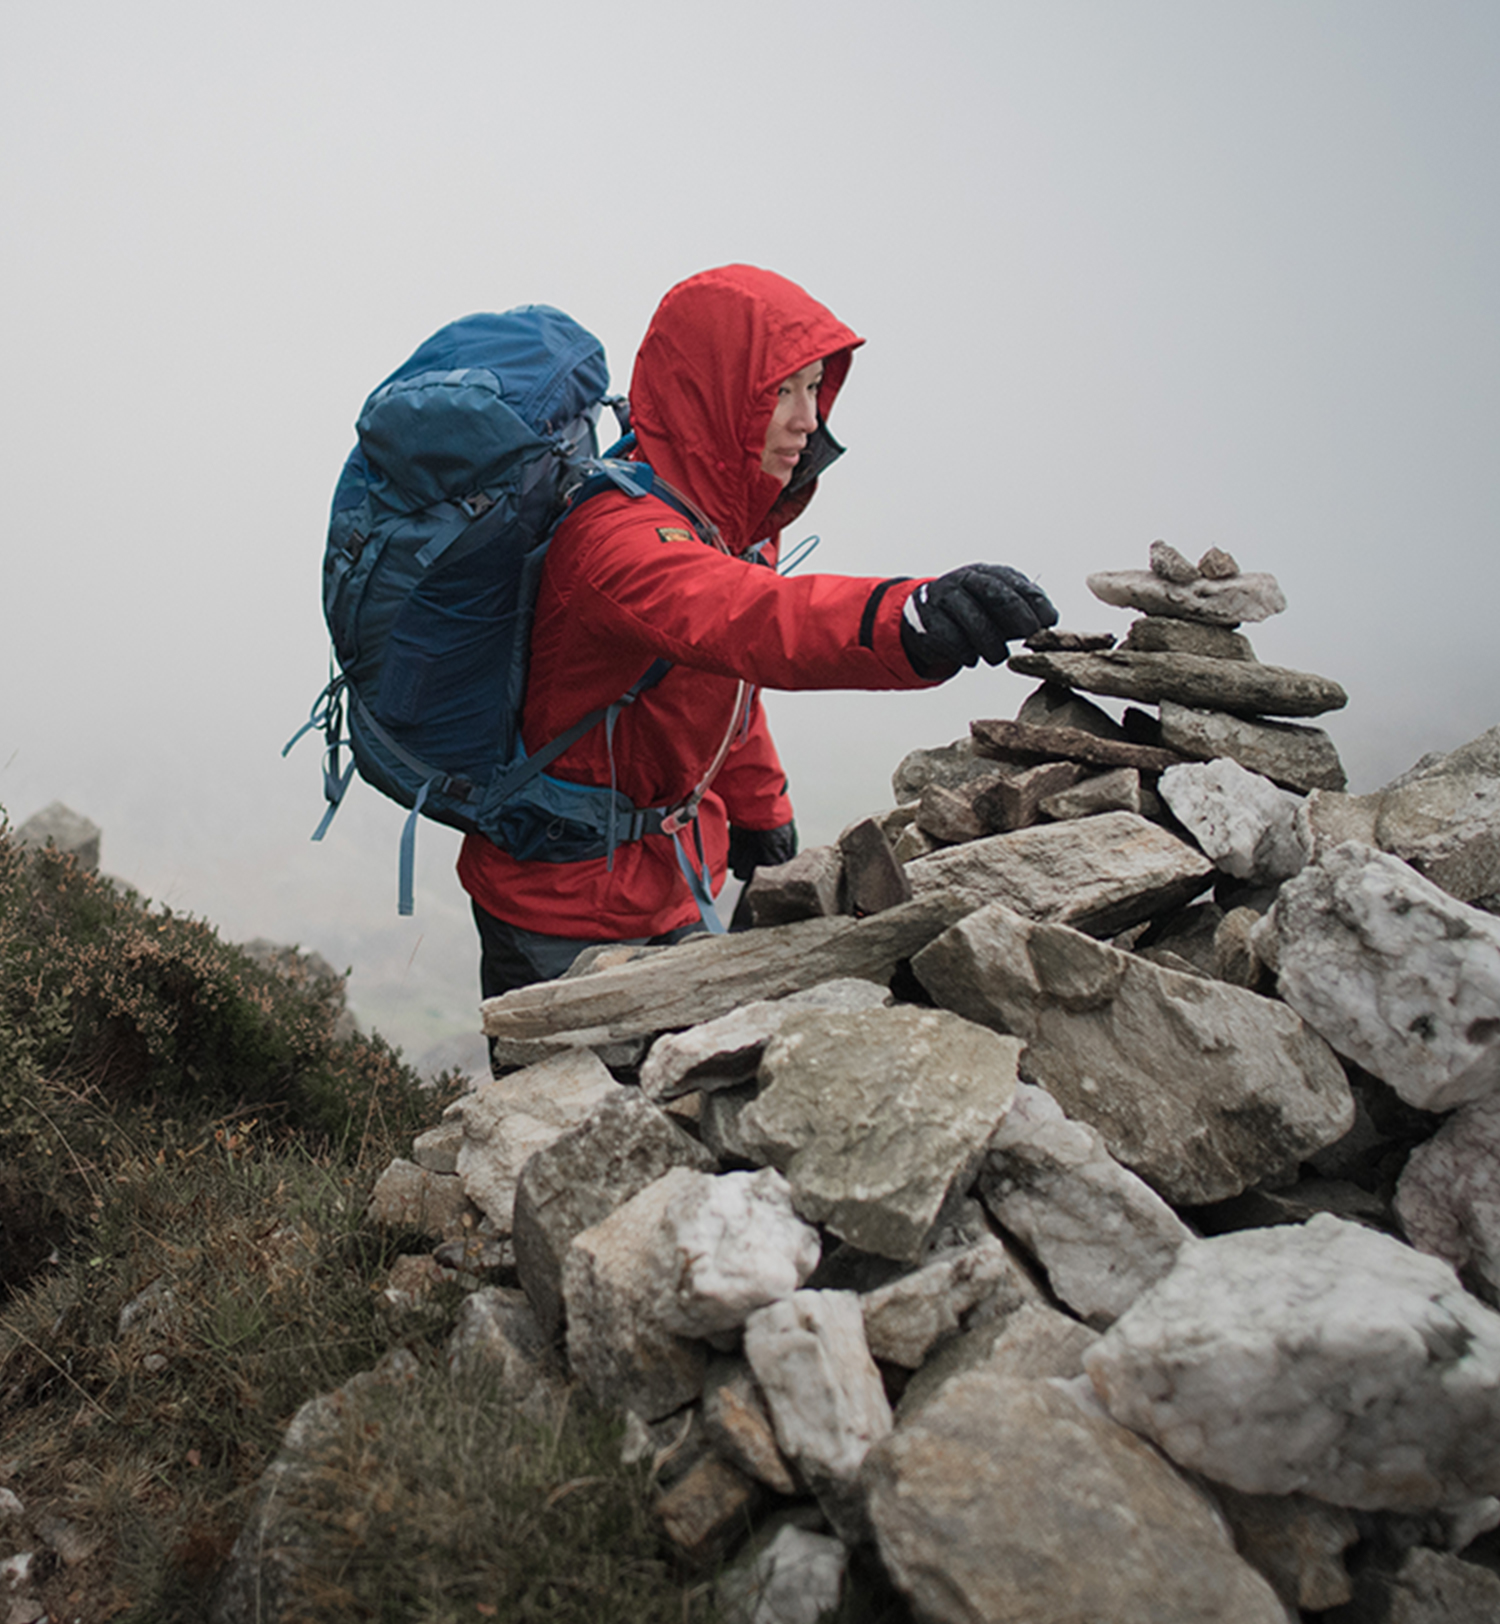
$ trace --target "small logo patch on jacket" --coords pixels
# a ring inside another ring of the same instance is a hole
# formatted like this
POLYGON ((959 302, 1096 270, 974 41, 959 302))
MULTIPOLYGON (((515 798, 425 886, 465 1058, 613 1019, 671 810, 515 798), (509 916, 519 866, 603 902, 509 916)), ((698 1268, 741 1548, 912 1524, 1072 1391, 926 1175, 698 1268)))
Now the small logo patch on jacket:
POLYGON ((694 539, 693 532, 689 529, 677 527, 657 527, 657 534, 662 543, 689 542, 694 539))

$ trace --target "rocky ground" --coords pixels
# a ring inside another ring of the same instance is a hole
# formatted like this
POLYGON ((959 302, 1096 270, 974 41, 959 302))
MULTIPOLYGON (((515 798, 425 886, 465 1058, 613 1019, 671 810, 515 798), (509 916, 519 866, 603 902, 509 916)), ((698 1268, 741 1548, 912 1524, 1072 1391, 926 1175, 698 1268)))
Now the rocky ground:
MULTIPOLYGON (((387 1295, 411 1305, 445 1279, 468 1289, 449 1356, 497 1363, 520 1391, 575 1381, 628 1416, 627 1448, 655 1461, 660 1527, 689 1561, 723 1566, 718 1595, 739 1624, 810 1624, 835 1603, 849 1561, 876 1559, 918 1619, 942 1624, 1457 1623, 1500 1618, 1500 1174, 1500 727, 1366 796, 1348 796, 1332 741, 1305 721, 1345 702, 1329 679, 1259 665, 1241 626, 1285 607, 1277 584, 1214 552, 1193 563, 1158 543, 1149 569, 1092 577, 1099 599, 1142 612, 1125 636, 1044 632, 1011 665, 1042 680, 1016 718, 976 720, 969 739, 908 757, 894 774, 895 805, 754 881, 741 901, 745 931, 657 950, 603 950, 562 979, 485 1005, 502 1075, 477 1082, 380 1182, 370 1221, 427 1228, 435 1249, 400 1264, 387 1295), (1117 722, 1086 693, 1139 701, 1117 722)), ((280 1521, 275 1488, 340 1393, 305 1407, 220 1590, 220 1624, 274 1616, 297 1543, 280 1521)))

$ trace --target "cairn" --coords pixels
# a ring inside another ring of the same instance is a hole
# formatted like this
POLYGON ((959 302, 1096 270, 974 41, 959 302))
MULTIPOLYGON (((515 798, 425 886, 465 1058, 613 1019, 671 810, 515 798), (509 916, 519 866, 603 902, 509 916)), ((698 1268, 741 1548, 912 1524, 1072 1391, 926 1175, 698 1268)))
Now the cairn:
MULTIPOLYGON (((1110 1618, 1113 1624, 1450 1623, 1500 1610, 1500 726, 1365 796, 1351 796, 1327 735, 1298 722, 1345 703, 1336 683, 1260 664, 1239 628, 1285 607, 1278 584, 1214 550, 1194 564, 1158 542, 1148 570, 1090 577, 1101 600, 1143 612, 1124 637, 1049 630, 1010 664, 1042 680, 1014 720, 976 720, 967 739, 907 756, 893 776, 896 805, 751 881, 735 933, 659 949, 605 949, 564 978, 487 1002, 483 1021, 509 1071, 479 1083, 380 1181, 370 1217, 443 1238, 391 1280, 390 1303, 409 1307, 440 1277, 469 1287, 449 1358, 497 1363, 524 1386, 570 1377, 628 1416, 629 1449, 655 1464, 662 1532, 692 1561, 725 1562, 753 1519, 759 1532, 720 1582, 720 1601, 740 1624, 793 1624, 831 1606, 853 1553, 878 1562, 923 1624, 1110 1618), (1089 693, 1151 705, 1114 720, 1089 693)), ((252 1567, 276 1532, 270 1498, 247 1522, 232 1567, 252 1567)))

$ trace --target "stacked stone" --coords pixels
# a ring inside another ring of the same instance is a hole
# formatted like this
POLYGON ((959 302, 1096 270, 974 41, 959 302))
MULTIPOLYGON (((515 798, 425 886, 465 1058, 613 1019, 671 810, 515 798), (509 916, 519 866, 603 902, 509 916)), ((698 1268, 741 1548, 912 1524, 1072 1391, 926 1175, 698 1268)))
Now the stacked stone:
POLYGON ((1158 705, 1158 718, 1137 712, 1127 718, 1127 733, 1190 759, 1229 758, 1287 788, 1343 790, 1346 778, 1331 739, 1321 729, 1269 719, 1317 716, 1345 705, 1344 689, 1330 679, 1259 663, 1239 624, 1262 621, 1285 608, 1285 599, 1273 575, 1241 572, 1231 554, 1212 548, 1195 564, 1161 540, 1150 547, 1150 570, 1095 573, 1087 578, 1090 589, 1103 603, 1142 611, 1118 647, 1071 648, 1066 634, 1042 633, 1010 661, 1011 668, 1062 688, 1158 705))
MULTIPOLYGON (((653 1465, 662 1530, 690 1559, 722 1564, 751 1520, 760 1532, 720 1592, 735 1624, 800 1624, 832 1606, 852 1551, 874 1554, 921 1624, 1018 1624, 1100 1617, 1118 1624, 1448 1624, 1500 1617, 1500 1579, 1478 1560, 1500 1542, 1500 726, 1365 797, 1273 779, 1226 755, 1195 762, 1162 742, 1175 700, 1159 695, 1162 733, 1145 742, 1056 679, 1083 658, 1173 657, 1154 671, 1255 666, 1254 693, 1294 688, 1203 623, 1157 613, 1152 593, 1192 594, 1243 621, 1280 594, 1207 554, 1192 581, 1158 548, 1137 641, 1200 639, 1198 651, 1125 648, 1055 632, 1052 675, 1014 723, 974 722, 969 740, 906 758, 893 779, 898 804, 751 882, 739 934, 597 955, 566 978, 488 1002, 483 1021, 512 1072, 477 1085, 381 1184, 371 1215, 447 1237, 387 1300, 408 1312, 437 1277, 471 1289, 449 1355, 542 1393, 573 1379, 626 1414, 630 1452, 653 1465)), ((1218 677, 1222 724, 1276 730, 1232 708, 1238 688, 1218 677)), ((241 1541, 248 1562, 274 1535, 253 1519, 241 1541)))

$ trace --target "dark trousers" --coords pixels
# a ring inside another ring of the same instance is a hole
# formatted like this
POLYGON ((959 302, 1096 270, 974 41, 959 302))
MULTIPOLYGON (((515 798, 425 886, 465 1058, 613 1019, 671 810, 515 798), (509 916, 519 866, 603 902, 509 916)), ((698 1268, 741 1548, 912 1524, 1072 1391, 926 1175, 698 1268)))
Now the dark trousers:
MULTIPOLYGON (((651 938, 627 938, 613 944, 565 938, 522 929, 497 918, 470 899, 481 945, 480 976, 482 997, 487 999, 521 987, 562 976, 586 948, 607 945, 670 945, 707 929, 700 920, 651 938)), ((491 1039, 491 1066, 496 1068, 495 1045, 491 1039)))

